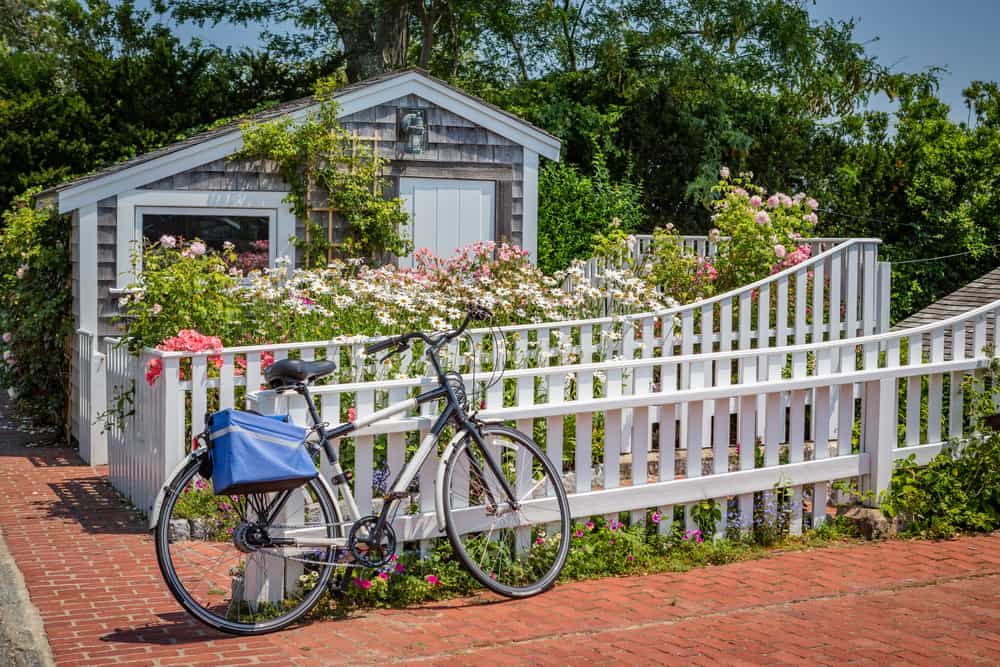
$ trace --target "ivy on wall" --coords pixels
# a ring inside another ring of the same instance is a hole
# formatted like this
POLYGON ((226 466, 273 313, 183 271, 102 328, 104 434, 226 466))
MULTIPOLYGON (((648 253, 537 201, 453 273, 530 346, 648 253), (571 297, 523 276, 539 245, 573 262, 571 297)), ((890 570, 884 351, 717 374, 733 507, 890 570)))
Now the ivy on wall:
POLYGON ((328 80, 320 82, 316 94, 319 108, 298 123, 287 117, 259 123, 248 123, 243 126, 244 147, 233 159, 265 159, 275 162, 281 175, 290 186, 289 200, 296 215, 306 226, 306 239, 293 238, 291 243, 302 249, 306 267, 324 266, 335 253, 377 261, 387 254, 400 256, 410 253, 413 244, 401 234, 408 220, 400 199, 383 197, 386 179, 382 176, 386 162, 376 151, 343 128, 337 120, 338 107, 332 97, 337 85, 328 80), (331 230, 332 216, 328 218, 327 227, 313 220, 311 213, 318 211, 338 213, 348 227, 347 239, 336 243, 331 230), (326 205, 316 206, 314 191, 326 193, 326 205))

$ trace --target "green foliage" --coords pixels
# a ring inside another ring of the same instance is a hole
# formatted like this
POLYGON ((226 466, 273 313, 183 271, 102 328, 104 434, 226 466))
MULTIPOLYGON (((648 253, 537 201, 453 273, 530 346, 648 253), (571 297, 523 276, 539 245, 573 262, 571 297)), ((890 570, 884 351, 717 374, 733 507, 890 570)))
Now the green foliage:
POLYGON ((185 44, 133 2, 54 0, 24 4, 39 6, 22 17, 5 15, 19 25, 0 39, 15 48, 0 47, 0 208, 6 209, 15 194, 34 185, 48 186, 174 141, 218 119, 245 113, 266 103, 303 96, 328 65, 324 61, 306 60, 294 65, 266 53, 223 50, 196 42, 185 44))
MULTIPOLYGON (((322 83, 316 92, 320 106, 303 121, 294 122, 288 117, 243 126, 243 149, 233 158, 261 158, 275 161, 282 176, 291 187, 289 199, 298 218, 308 220, 310 203, 307 198, 312 187, 327 194, 326 208, 333 208, 342 214, 350 229, 350 234, 342 248, 348 256, 359 256, 371 260, 380 259, 386 252, 398 256, 408 254, 413 245, 400 234, 408 219, 399 198, 387 199, 382 196, 386 184, 382 174, 386 160, 365 145, 355 142, 337 121, 337 107, 332 98, 335 86, 322 83)), ((303 248, 306 266, 325 266, 330 258, 331 244, 323 227, 310 220, 310 243, 293 238, 292 242, 303 248)))
POLYGON ((692 303, 699 298, 706 298, 715 294, 718 272, 712 262, 696 256, 685 251, 676 229, 672 224, 668 223, 665 227, 655 229, 650 265, 650 278, 653 283, 682 304, 692 303))
POLYGON ((615 229, 628 234, 638 229, 643 220, 641 185, 626 181, 612 182, 603 154, 598 152, 593 159, 593 176, 584 175, 575 165, 563 163, 549 163, 539 173, 538 248, 538 266, 548 274, 568 268, 572 260, 590 257, 595 247, 593 236, 615 229))
POLYGON ((995 364, 987 380, 987 388, 966 386, 965 391, 972 394, 972 418, 977 430, 965 441, 953 441, 926 466, 918 466, 913 456, 898 462, 881 506, 889 516, 901 516, 909 533, 935 537, 948 537, 962 531, 991 531, 1000 528, 1000 433, 986 424, 985 418, 996 411, 992 400, 997 388, 998 369, 995 364))
POLYGON ((70 284, 70 223, 51 208, 39 206, 35 198, 38 190, 31 190, 17 197, 10 209, 3 213, 3 227, 0 233, 0 365, 0 386, 14 389, 20 403, 40 422, 65 427, 71 368, 69 352, 73 330, 72 299, 70 284))

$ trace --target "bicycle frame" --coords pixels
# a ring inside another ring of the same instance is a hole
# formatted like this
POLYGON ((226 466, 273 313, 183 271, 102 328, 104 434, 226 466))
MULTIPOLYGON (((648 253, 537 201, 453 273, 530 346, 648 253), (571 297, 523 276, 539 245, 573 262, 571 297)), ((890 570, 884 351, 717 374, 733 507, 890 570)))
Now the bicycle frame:
MULTIPOLYGON (((397 477, 386 496, 377 525, 379 531, 387 520, 392 506, 407 494, 407 490, 424 463, 438 445, 441 432, 453 420, 459 428, 447 447, 438 468, 435 502, 437 528, 443 532, 445 525, 441 487, 444 468, 451 452, 466 437, 471 437, 481 452, 508 502, 515 507, 517 503, 515 495, 495 459, 484 443, 476 421, 468 416, 451 388, 438 360, 436 346, 431 344, 426 352, 438 377, 439 385, 410 399, 398 402, 364 417, 338 425, 328 431, 317 410, 307 385, 303 382, 289 390, 302 395, 324 452, 331 467, 331 496, 336 503, 338 490, 346 505, 345 526, 362 519, 349 480, 340 464, 331 441, 344 437, 358 430, 432 401, 445 400, 444 408, 419 446, 417 451, 397 477)), ((302 536, 275 539, 275 544, 302 548, 346 545, 346 538, 327 538, 302 536)), ((155 529, 160 507, 168 489, 169 482, 195 458, 204 455, 205 449, 198 449, 181 461, 168 478, 168 484, 161 489, 153 508, 150 529, 155 529)), ((265 510, 265 523, 272 523, 278 516, 291 496, 292 490, 275 494, 265 510)), ((289 533, 316 531, 320 526, 285 531, 289 533)))

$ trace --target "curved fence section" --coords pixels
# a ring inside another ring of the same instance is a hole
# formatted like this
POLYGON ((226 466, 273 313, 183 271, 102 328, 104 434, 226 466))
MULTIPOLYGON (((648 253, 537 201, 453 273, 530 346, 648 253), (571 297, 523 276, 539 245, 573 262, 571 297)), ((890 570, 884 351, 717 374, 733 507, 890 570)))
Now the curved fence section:
MULTIPOLYGON (((888 266, 877 263, 878 240, 856 239, 839 244, 798 265, 731 292, 657 313, 511 326, 499 329, 510 351, 508 381, 527 387, 534 382, 532 373, 549 367, 577 367, 582 370, 594 364, 606 364, 608 374, 622 373, 625 394, 636 393, 653 375, 654 363, 625 372, 641 360, 778 348, 791 344, 844 340, 888 329, 888 266)), ((181 458, 192 436, 203 428, 205 412, 245 404, 248 394, 261 389, 262 367, 272 358, 333 359, 339 361, 344 388, 366 379, 384 383, 392 378, 418 378, 425 369, 419 355, 403 358, 397 367, 379 367, 362 359, 361 351, 370 338, 351 339, 222 349, 221 353, 188 353, 145 350, 139 358, 131 355, 117 339, 107 339, 108 444, 112 481, 141 508, 149 506, 166 472, 181 458)), ((490 369, 494 342, 489 329, 476 329, 466 341, 456 341, 443 355, 452 367, 482 378, 490 369)), ((677 389, 705 387, 704 371, 678 365, 677 389)), ((623 451, 629 454, 632 440, 628 438, 623 451)), ((631 429, 630 412, 623 423, 631 429)))

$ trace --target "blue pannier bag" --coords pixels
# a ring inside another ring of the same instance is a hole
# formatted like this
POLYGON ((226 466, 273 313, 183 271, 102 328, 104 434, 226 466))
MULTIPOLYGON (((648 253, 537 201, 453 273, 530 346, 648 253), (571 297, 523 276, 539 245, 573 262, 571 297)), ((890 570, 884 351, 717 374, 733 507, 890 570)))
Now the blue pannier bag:
POLYGON ((307 434, 306 429, 287 422, 287 416, 272 417, 231 409, 227 409, 211 414, 209 424, 210 448, 213 488, 216 495, 272 492, 295 488, 318 476, 318 471, 308 450, 303 444, 307 434))

